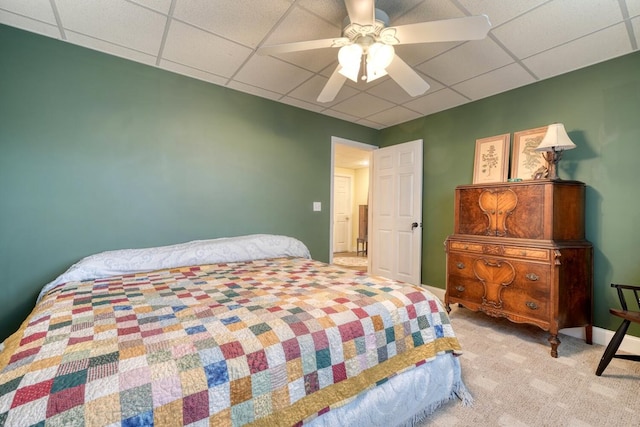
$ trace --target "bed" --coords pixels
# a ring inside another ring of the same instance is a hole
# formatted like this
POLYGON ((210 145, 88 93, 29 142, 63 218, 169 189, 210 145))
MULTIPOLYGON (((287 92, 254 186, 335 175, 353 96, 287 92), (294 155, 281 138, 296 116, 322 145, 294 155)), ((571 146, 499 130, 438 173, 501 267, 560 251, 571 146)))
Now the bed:
POLYGON ((472 400, 462 381, 458 357, 460 346, 441 302, 425 289, 312 260, 304 243, 287 236, 253 235, 230 238, 196 241, 170 246, 104 252, 84 258, 42 289, 36 306, 17 332, 6 340, 0 358, 0 425, 19 426, 121 425, 126 426, 167 425, 266 426, 413 425, 453 398, 468 406, 472 400))

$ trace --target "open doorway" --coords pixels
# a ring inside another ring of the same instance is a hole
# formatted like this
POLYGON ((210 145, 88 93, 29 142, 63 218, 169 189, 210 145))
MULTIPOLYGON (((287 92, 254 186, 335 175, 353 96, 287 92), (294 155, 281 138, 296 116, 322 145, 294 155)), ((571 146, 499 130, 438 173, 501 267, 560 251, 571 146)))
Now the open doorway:
POLYGON ((378 147, 340 138, 332 137, 331 209, 330 236, 330 262, 346 267, 364 271, 368 271, 368 234, 369 212, 368 207, 370 187, 369 183, 370 177, 369 165, 371 152, 378 147))

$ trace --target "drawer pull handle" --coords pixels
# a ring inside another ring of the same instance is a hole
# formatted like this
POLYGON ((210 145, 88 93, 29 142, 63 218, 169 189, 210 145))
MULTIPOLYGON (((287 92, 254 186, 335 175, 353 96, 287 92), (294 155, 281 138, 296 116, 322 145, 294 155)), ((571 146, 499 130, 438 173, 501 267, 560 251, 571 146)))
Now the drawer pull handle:
POLYGON ((465 264, 461 262, 457 262, 456 267, 459 269, 463 269, 465 268, 465 264))
POLYGON ((465 287, 461 285, 457 285, 455 289, 459 292, 463 292, 465 289, 465 287))
POLYGON ((525 304, 528 308, 532 310, 536 310, 538 309, 538 305, 535 302, 531 301, 527 301, 525 304))
POLYGON ((529 273, 524 276, 529 280, 533 281, 537 281, 539 280, 539 276, 533 273, 529 273))

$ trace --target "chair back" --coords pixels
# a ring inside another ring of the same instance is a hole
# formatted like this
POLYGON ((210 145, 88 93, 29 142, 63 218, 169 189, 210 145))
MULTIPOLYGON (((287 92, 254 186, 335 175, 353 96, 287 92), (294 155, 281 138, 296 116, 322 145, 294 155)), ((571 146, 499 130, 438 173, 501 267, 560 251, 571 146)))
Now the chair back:
POLYGON ((633 294, 636 305, 634 309, 640 310, 640 288, 639 286, 620 284, 616 284, 612 283, 611 286, 616 288, 618 296, 622 310, 629 311, 625 294, 625 290, 627 295, 633 294))

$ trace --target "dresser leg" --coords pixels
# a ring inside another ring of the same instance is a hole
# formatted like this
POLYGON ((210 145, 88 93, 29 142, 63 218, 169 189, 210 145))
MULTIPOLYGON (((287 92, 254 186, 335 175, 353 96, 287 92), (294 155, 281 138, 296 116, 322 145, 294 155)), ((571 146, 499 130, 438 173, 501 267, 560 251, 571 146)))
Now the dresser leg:
POLYGON ((552 334, 548 339, 548 340, 551 345, 551 356, 557 359, 558 355, 557 348, 561 342, 559 339, 557 334, 552 334))
POLYGON ((590 324, 585 327, 585 342, 588 344, 592 344, 592 339, 593 325, 590 324))

